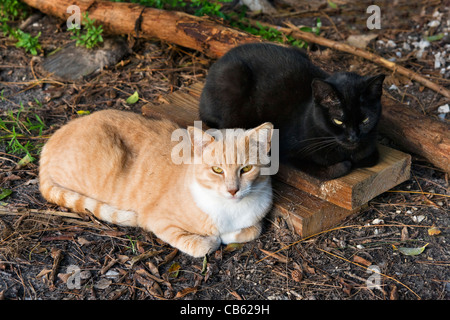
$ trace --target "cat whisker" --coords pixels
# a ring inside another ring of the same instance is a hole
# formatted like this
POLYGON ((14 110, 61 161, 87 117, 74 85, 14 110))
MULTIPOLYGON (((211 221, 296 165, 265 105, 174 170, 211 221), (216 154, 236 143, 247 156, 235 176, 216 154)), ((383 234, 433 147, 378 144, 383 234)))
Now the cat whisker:
POLYGON ((321 141, 324 140, 333 140, 336 138, 333 136, 326 136, 324 137, 316 137, 305 139, 298 141, 298 143, 300 143, 308 141, 321 140, 321 141))
POLYGON ((315 153, 319 151, 330 147, 335 147, 339 145, 335 142, 337 141, 325 141, 327 142, 323 142, 312 144, 311 144, 299 150, 299 154, 304 154, 301 156, 305 157, 315 153))

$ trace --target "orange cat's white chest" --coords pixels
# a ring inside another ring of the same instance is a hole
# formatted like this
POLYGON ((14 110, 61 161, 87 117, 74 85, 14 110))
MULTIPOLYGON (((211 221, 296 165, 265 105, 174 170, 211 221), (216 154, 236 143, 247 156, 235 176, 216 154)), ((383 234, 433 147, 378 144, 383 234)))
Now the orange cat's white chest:
POLYGON ((219 231, 219 235, 226 234, 237 231, 241 229, 250 227, 260 222, 271 208, 272 202, 272 191, 270 179, 266 180, 252 187, 251 191, 243 198, 239 200, 225 198, 213 190, 203 187, 195 181, 191 184, 190 189, 192 195, 197 206, 213 220, 216 226, 219 231))

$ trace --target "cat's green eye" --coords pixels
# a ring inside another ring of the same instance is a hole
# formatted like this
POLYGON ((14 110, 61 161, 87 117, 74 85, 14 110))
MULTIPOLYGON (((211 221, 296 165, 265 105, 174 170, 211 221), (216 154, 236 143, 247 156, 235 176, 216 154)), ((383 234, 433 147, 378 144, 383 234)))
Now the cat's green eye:
POLYGON ((253 167, 252 165, 248 165, 246 166, 241 169, 241 173, 245 173, 250 171, 253 167))
POLYGON ((215 166, 212 167, 213 172, 217 173, 218 174, 222 174, 224 172, 222 168, 215 166))
POLYGON ((333 122, 338 125, 342 125, 343 123, 343 122, 337 119, 333 119, 333 122))
POLYGON ((364 124, 370 123, 369 122, 369 118, 368 117, 366 118, 361 122, 364 124))

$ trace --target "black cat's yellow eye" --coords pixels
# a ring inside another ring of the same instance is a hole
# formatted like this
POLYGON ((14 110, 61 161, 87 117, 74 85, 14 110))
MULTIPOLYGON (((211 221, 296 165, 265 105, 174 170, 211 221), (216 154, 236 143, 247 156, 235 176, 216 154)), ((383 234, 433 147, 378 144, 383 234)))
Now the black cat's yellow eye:
POLYGON ((343 122, 337 119, 333 119, 333 122, 338 125, 342 125, 343 123, 343 122))
POLYGON ((361 122, 364 124, 370 123, 369 122, 369 118, 368 117, 366 118, 361 122))
POLYGON ((224 172, 222 168, 215 166, 212 167, 213 172, 217 173, 218 174, 222 174, 224 172))
POLYGON ((248 165, 242 168, 241 169, 241 173, 246 173, 250 171, 253 167, 252 165, 248 165))

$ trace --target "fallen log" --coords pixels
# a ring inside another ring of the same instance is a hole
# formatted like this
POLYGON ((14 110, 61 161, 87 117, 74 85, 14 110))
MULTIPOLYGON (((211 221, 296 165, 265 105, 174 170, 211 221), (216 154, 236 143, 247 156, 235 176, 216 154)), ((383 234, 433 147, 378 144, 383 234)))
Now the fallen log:
POLYGON ((196 50, 203 53, 212 58, 217 58, 223 55, 231 48, 239 44, 262 41, 262 39, 253 35, 215 23, 207 18, 190 15, 183 12, 161 10, 143 6, 138 4, 95 0, 21 0, 26 4, 39 10, 44 13, 66 20, 73 14, 67 12, 67 8, 73 4, 80 8, 81 13, 89 12, 89 17, 102 25, 104 30, 111 34, 130 35, 145 39, 158 39, 196 50))
MULTIPOLYGON (((104 29, 113 34, 131 34, 146 39, 152 39, 156 38, 199 51, 212 58, 218 58, 237 45, 253 42, 262 42, 261 38, 215 23, 207 18, 197 17, 182 12, 161 10, 144 7, 138 4, 91 0, 21 0, 31 6, 43 12, 66 20, 71 14, 66 12, 69 5, 76 5, 80 7, 81 12, 89 11, 89 17, 96 19, 98 23, 103 25, 104 29)), ((406 110, 404 106, 384 100, 383 115, 380 123, 381 131, 407 150, 420 155, 436 166, 450 173, 449 149, 450 145, 450 126, 411 110, 406 110)), ((448 97, 450 96, 449 90, 437 85, 422 77, 413 75, 412 71, 396 67, 393 72, 406 72, 406 75, 422 83, 448 97)), ((308 41, 315 42, 339 50, 343 49, 336 42, 307 33, 295 30, 295 35, 308 41)), ((354 55, 362 50, 343 50, 354 55)), ((383 60, 372 59, 376 64, 383 60)))
POLYGON ((382 117, 379 125, 379 129, 382 134, 388 137, 402 148, 423 157, 433 164, 437 167, 442 169, 450 174, 450 124, 435 120, 431 117, 427 116, 398 103, 390 98, 383 97, 382 104, 383 104, 382 117))

